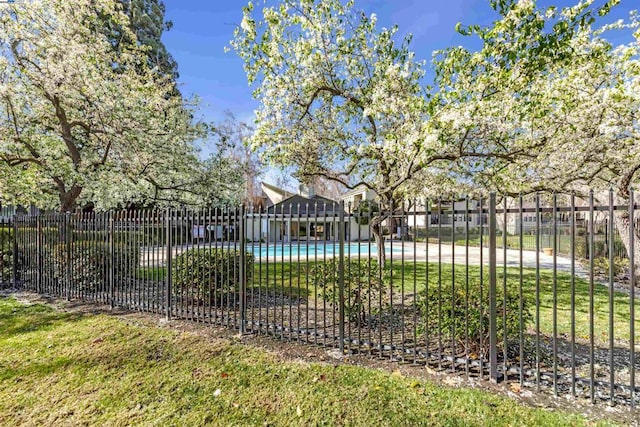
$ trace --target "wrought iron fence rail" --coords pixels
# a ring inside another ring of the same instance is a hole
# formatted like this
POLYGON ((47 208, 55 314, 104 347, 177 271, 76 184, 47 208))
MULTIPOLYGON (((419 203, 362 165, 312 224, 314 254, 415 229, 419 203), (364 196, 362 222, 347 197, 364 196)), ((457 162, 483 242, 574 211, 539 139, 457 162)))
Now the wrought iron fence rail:
POLYGON ((520 386, 600 400, 636 405, 640 392, 634 376, 639 363, 635 355, 636 295, 635 225, 627 236, 616 236, 614 216, 624 211, 637 222, 636 205, 614 205, 612 194, 608 205, 595 204, 593 197, 578 207, 574 196, 560 203, 557 195, 544 207, 538 194, 525 203, 523 196, 513 200, 514 208, 494 194, 486 199, 426 202, 422 210, 415 203, 364 213, 347 203, 312 203, 268 208, 180 209, 28 216, 0 219, 0 284, 70 299, 76 299, 227 327, 240 331, 335 348, 341 351, 429 365, 434 368, 495 381, 519 382, 520 386), (617 256, 623 237, 629 249, 626 259, 617 256), (397 237, 376 243, 383 231, 397 237), (375 216, 385 219, 376 231, 375 216), (522 227, 525 213, 535 215, 522 227))

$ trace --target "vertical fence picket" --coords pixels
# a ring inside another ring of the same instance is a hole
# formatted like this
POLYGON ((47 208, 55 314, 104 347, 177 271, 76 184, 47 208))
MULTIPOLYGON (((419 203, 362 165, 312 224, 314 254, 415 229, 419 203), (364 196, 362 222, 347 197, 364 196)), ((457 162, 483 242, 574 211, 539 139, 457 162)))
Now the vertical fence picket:
POLYGON ((14 289, 18 289, 18 238, 19 240, 18 231, 18 215, 13 215, 12 228, 13 237, 12 242, 12 286, 14 289))
POLYGON ((570 241, 571 245, 570 252, 570 330, 571 360, 571 394, 574 398, 576 394, 576 327, 575 329, 576 321, 575 315, 576 295, 575 270, 575 217, 576 213, 575 208, 575 196, 573 193, 571 196, 570 227, 570 241))
POLYGON ((524 350, 524 333, 525 329, 524 320, 524 312, 523 277, 523 264, 524 228, 524 208, 523 197, 521 194, 518 199, 519 215, 519 229, 518 233, 519 239, 519 264, 519 285, 518 289, 519 295, 519 314, 518 312, 519 319, 518 323, 519 335, 519 383, 521 387, 524 385, 524 350))
POLYGON ((557 274, 557 244, 558 238, 557 219, 558 215, 557 196, 554 192, 552 202, 552 236, 553 240, 552 245, 552 296, 553 300, 552 315, 553 330, 552 345, 553 369, 553 391, 555 396, 558 396, 558 297, 557 274))
POLYGON ((239 240, 240 246, 239 285, 239 333, 243 335, 246 331, 246 306, 247 274, 246 269, 247 265, 246 254, 246 235, 245 231, 246 223, 246 215, 244 204, 239 207, 239 240))
POLYGON ((498 363, 497 358, 497 309, 496 305, 497 271, 497 261, 496 257, 497 249, 496 236, 497 232, 496 215, 496 194, 492 192, 489 197, 489 360, 490 380, 493 382, 499 382, 497 367, 498 363))
MULTIPOLYGON (((399 231, 397 236, 400 241, 401 258, 400 273, 400 303, 404 308, 405 302, 405 252, 404 247, 405 207, 403 202, 400 209, 399 229, 397 226, 395 230, 399 231)), ((404 360, 406 350, 405 319, 404 310, 400 310, 400 328, 401 332, 400 336, 401 344, 400 348, 401 360, 404 360)), ((393 257, 393 252, 390 256, 393 257)))
POLYGON ((43 272, 43 243, 41 215, 36 218, 36 246, 37 256, 36 254, 37 262, 37 279, 36 292, 42 292, 43 272))
POLYGON ((71 292, 72 270, 72 266, 71 247, 72 243, 71 234, 71 223, 70 219, 71 215, 68 211, 65 216, 64 229, 65 256, 66 264, 66 270, 65 291, 65 295, 68 302, 71 298, 71 292))
POLYGON ((615 344, 614 337, 614 259, 614 196, 613 189, 609 189, 609 196, 608 227, 609 255, 609 306, 609 361, 610 405, 615 403, 615 389, 614 346, 615 344))
POLYGON ((456 317, 455 312, 457 308, 456 305, 456 266, 455 257, 456 235, 455 233, 456 221, 455 199, 451 199, 451 230, 450 234, 451 242, 451 305, 450 313, 451 319, 451 344, 452 358, 451 371, 455 373, 456 367, 455 361, 456 355, 456 317))
MULTIPOLYGON (((296 211, 296 218, 295 216, 297 230, 296 247, 297 252, 296 273, 297 298, 296 305, 296 338, 301 341, 302 328, 301 321, 302 297, 301 266, 303 262, 301 248, 301 204, 297 202, 296 211)), ((305 303, 305 309, 308 313, 308 307, 305 303)), ((293 267, 291 267, 291 271, 293 272, 293 267)), ((305 328, 308 326, 305 323, 305 328)))
POLYGON ((19 219, 19 215, 14 215, 12 221, 11 226, 13 238, 11 243, 12 247, 12 258, 11 275, 12 289, 20 289, 18 284, 19 276, 18 256, 19 244, 20 237, 18 232, 19 228, 18 223, 19 219))
POLYGON ((589 340, 590 368, 589 366, 590 380, 590 398, 592 403, 595 403, 595 364, 594 360, 595 356, 595 330, 594 326, 595 322, 594 282, 594 218, 594 193, 592 189, 589 194, 589 340))
POLYGON ((540 240, 540 223, 541 219, 540 200, 540 194, 536 192, 535 199, 535 228, 536 240, 535 285, 535 305, 536 309, 535 318, 535 358, 536 388, 539 393, 541 386, 541 375, 540 334, 540 304, 541 300, 540 277, 540 253, 541 249, 540 240))
MULTIPOLYGON (((464 215, 465 223, 465 260, 464 264, 465 270, 465 298, 464 309, 465 317, 464 315, 465 329, 464 339, 465 343, 464 345, 465 351, 465 372, 467 379, 469 379, 470 373, 470 362, 471 354, 469 336, 469 314, 470 310, 469 299, 469 235, 470 221, 469 198, 467 195, 465 198, 465 211, 464 215)), ((428 269, 428 258, 427 256, 426 268, 428 269)))
POLYGON ((507 372, 508 356, 507 352, 508 348, 508 343, 507 312, 508 289, 507 288, 507 249, 508 243, 507 236, 508 214, 508 205, 507 196, 503 194, 503 214, 502 237, 503 261, 502 293, 502 305, 501 309, 502 313, 502 325, 503 333, 501 338, 502 342, 503 358, 502 366, 505 376, 507 372))
POLYGON ((172 223, 171 218, 172 214, 170 208, 167 208, 165 213, 166 217, 166 260, 165 283, 165 300, 166 320, 170 320, 172 315, 171 311, 172 301, 171 295, 172 289, 172 223))
POLYGON ((629 334, 630 338, 629 343, 629 369, 630 375, 629 379, 630 391, 630 400, 632 409, 635 409, 635 294, 636 276, 635 267, 636 269, 635 258, 636 230, 635 217, 635 203, 634 190, 629 188, 629 204, 628 208, 629 220, 629 258, 630 284, 629 307, 630 311, 629 334))
MULTIPOLYGON (((313 328, 310 327, 310 309, 311 309, 309 301, 310 291, 310 284, 309 277, 310 267, 309 252, 310 248, 309 244, 311 223, 310 220, 309 203, 306 201, 305 208, 305 217, 306 223, 305 227, 306 241, 305 259, 304 263, 306 272, 305 277, 305 289, 307 297, 305 313, 305 335, 307 344, 311 342, 311 334, 315 335, 315 319, 313 328)), ((315 285, 312 284, 315 290, 315 285)), ((314 311, 314 317, 315 315, 315 309, 314 311)))
POLYGON ((338 291, 339 295, 338 299, 339 309, 339 349, 342 355, 344 352, 345 330, 345 281, 344 250, 345 240, 344 217, 344 201, 341 201, 337 208, 339 209, 338 216, 338 238, 339 242, 338 267, 338 291))
MULTIPOLYGON (((259 225, 258 223, 259 236, 258 251, 259 255, 258 264, 258 276, 257 280, 258 292, 257 300, 258 308, 258 325, 257 329, 258 333, 262 332, 263 319, 262 312, 262 304, 263 296, 262 298, 263 276, 263 258, 262 247, 264 231, 263 228, 263 219, 262 204, 258 208, 258 217, 259 225)), ((264 257, 268 266, 268 246, 265 252, 264 257)), ((256 283, 254 279, 254 287, 256 283)), ((267 276, 268 274, 268 268, 267 270, 267 276)))
POLYGON ((109 303, 112 310, 115 304, 115 253, 114 230, 114 222, 115 220, 113 212, 110 212, 108 216, 109 225, 108 226, 108 242, 109 252, 108 273, 109 303))
POLYGON ((484 236, 484 198, 479 198, 478 214, 480 229, 479 243, 480 249, 480 265, 479 269, 480 273, 479 288, 478 332, 479 356, 479 376, 481 380, 484 376, 484 373, 486 356, 484 346, 484 317, 485 313, 484 286, 484 252, 484 244, 483 240, 484 236))
MULTIPOLYGON (((251 294, 247 296, 247 308, 250 309, 250 319, 248 319, 248 329, 253 330, 255 321, 254 303, 255 299, 255 264, 252 262, 250 265, 251 270, 247 270, 247 281, 249 281, 249 277, 253 278, 251 289, 251 294)), ((245 219, 245 226, 248 227, 248 222, 250 217, 251 227, 251 235, 250 239, 251 243, 251 254, 255 256, 255 209, 252 204, 249 211, 247 214, 248 215, 245 219)), ((261 257, 260 253, 258 253, 258 257, 261 257)))
POLYGON ((288 246, 288 280, 287 296, 288 318, 288 327, 289 333, 288 340, 291 341, 292 339, 294 329, 293 314, 293 303, 294 305, 292 288, 293 282, 293 261, 292 263, 293 255, 293 224, 293 203, 290 203, 289 205, 287 234, 288 246))
POLYGON ((438 368, 442 370, 442 361, 444 349, 443 350, 442 333, 442 246, 442 225, 443 219, 442 200, 440 197, 438 200, 437 222, 438 258, 437 294, 437 313, 438 321, 437 319, 438 361, 438 368))
MULTIPOLYGON (((413 348, 413 363, 417 364, 418 348, 418 338, 417 334, 418 324, 418 312, 417 303, 418 299, 417 284, 417 280, 418 276, 417 271, 417 242, 418 238, 417 219, 418 214, 417 209, 417 199, 413 199, 413 204, 413 267, 413 294, 412 298, 413 320, 413 338, 412 342, 413 348)), ((425 267, 429 261, 425 260, 425 267)), ((360 254, 360 245, 359 244, 358 249, 360 254)))

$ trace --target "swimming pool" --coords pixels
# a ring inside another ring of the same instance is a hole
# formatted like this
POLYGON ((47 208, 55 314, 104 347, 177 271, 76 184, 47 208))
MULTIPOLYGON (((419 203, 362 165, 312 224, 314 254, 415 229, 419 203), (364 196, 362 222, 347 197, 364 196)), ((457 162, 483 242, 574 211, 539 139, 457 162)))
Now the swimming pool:
MULTIPOLYGON (((286 260, 290 258, 304 258, 308 257, 311 260, 316 258, 320 259, 324 257, 330 258, 339 255, 339 244, 335 242, 318 243, 296 242, 290 243, 275 243, 258 245, 256 244, 246 246, 247 251, 252 253, 257 258, 273 257, 277 259, 282 258, 286 260)), ((363 242, 355 243, 345 244, 344 249, 345 256, 373 256, 377 255, 377 249, 375 243, 363 242)), ((385 254, 398 253, 402 251, 402 247, 398 245, 392 248, 388 243, 385 247, 385 254)))

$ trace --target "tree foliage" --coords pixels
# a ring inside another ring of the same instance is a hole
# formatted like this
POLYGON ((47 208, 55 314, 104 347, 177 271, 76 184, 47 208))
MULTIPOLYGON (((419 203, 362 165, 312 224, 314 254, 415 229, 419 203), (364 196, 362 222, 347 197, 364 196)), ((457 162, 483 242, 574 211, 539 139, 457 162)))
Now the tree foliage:
POLYGON ((318 176, 338 181, 350 188, 363 184, 388 201, 402 190, 402 185, 437 159, 432 146, 438 143, 427 133, 429 104, 425 91, 420 82, 424 75, 424 63, 416 61, 409 47, 410 38, 397 45, 394 40, 398 28, 376 30, 376 15, 368 16, 354 9, 353 2, 300 0, 282 2, 279 6, 262 8, 263 18, 256 21, 253 5, 246 7, 242 23, 236 32, 231 45, 244 60, 249 81, 257 86, 253 95, 262 103, 257 115, 257 127, 252 140, 253 147, 263 149, 265 158, 280 166, 296 166, 303 182, 318 176))
MULTIPOLYGON (((255 85, 254 97, 262 103, 257 113, 257 127, 252 139, 253 147, 261 149, 268 160, 280 166, 295 166, 302 181, 308 181, 317 176, 337 181, 350 188, 362 185, 374 191, 380 199, 380 212, 388 212, 394 203, 411 195, 422 193, 435 183, 450 191, 460 191, 460 174, 472 159, 516 156, 511 146, 486 145, 478 138, 450 138, 446 116, 441 118, 441 107, 451 101, 446 97, 433 95, 423 83, 426 63, 417 60, 410 48, 410 36, 397 43, 397 27, 378 29, 376 17, 355 9, 353 1, 283 0, 278 6, 262 8, 262 19, 257 19, 252 2, 244 10, 244 17, 231 44, 244 61, 249 82, 255 85)), ((380 225, 385 218, 382 214, 372 219, 372 229, 379 247, 380 261, 385 262, 380 225)))
POLYGON ((466 174, 475 184, 511 193, 541 191, 571 192, 587 188, 604 189, 615 187, 620 196, 626 194, 640 165, 640 152, 638 148, 638 91, 640 87, 638 29, 637 15, 632 15, 630 21, 598 26, 598 18, 608 12, 615 1, 596 8, 593 1, 584 1, 572 7, 539 9, 533 1, 504 1, 494 5, 503 16, 491 26, 484 28, 474 26, 459 29, 465 34, 479 37, 484 45, 476 52, 458 47, 441 52, 436 65, 439 91, 442 101, 437 117, 443 136, 461 143, 487 147, 493 153, 466 166, 466 174), (619 30, 635 33, 630 43, 616 46, 607 40, 607 34, 619 30))
POLYGON ((206 181, 215 173, 226 185, 234 174, 225 174, 219 163, 212 167, 201 162, 193 140, 207 136, 208 128, 192 121, 194 104, 183 100, 181 96, 167 96, 175 91, 174 75, 161 75, 148 59, 154 48, 141 43, 132 29, 129 16, 117 0, 79 0, 67 1, 41 0, 0 6, 0 174, 3 180, 2 198, 11 203, 35 203, 43 207, 56 207, 64 211, 90 202, 100 209, 133 202, 148 203, 159 201, 195 203, 203 199, 195 190, 204 186, 212 191, 206 181), (108 20, 123 34, 116 49, 104 26, 108 20))
POLYGON ((230 111, 226 111, 224 120, 216 125, 215 133, 220 144, 227 148, 227 155, 231 157, 232 161, 241 168, 242 174, 243 188, 238 190, 240 200, 247 205, 258 205, 261 200, 261 192, 259 179, 263 171, 263 166, 258 154, 251 149, 249 145, 249 140, 254 130, 253 126, 241 121, 230 111))
MULTIPOLYGON (((124 12, 128 15, 131 29, 136 35, 137 42, 148 47, 147 55, 150 68, 156 67, 159 71, 166 75, 170 75, 175 79, 179 78, 178 65, 172 56, 168 51, 161 38, 163 32, 172 28, 172 21, 165 21, 165 6, 162 0, 120 0, 124 8, 124 12)), ((121 30, 117 35, 123 34, 121 30)))
MULTIPOLYGON (((640 109, 640 24, 637 12, 632 12, 629 19, 602 25, 601 20, 619 1, 612 0, 598 6, 593 0, 582 1, 572 7, 539 9, 533 1, 504 1, 492 3, 502 17, 490 27, 473 26, 460 29, 463 34, 479 37, 482 42, 481 50, 470 51, 461 47, 444 50, 436 63, 441 104, 437 117, 440 129, 447 138, 461 143, 487 147, 493 154, 467 166, 462 173, 477 185, 513 194, 540 191, 575 193, 584 198, 588 196, 592 188, 597 202, 610 204, 608 189, 612 189, 613 203, 630 203, 630 187, 639 182, 640 160, 640 128, 638 120, 640 109), (627 39, 626 43, 613 44, 614 37, 627 39)), ((615 224, 628 252, 631 244, 630 233, 635 233, 636 255, 640 250, 640 232, 627 212, 615 211, 615 224)))

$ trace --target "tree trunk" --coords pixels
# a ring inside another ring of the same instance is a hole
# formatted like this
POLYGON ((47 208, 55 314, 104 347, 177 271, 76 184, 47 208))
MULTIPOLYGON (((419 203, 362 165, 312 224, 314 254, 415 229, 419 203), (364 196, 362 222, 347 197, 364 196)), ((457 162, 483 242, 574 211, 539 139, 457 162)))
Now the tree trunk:
POLYGON ((72 212, 74 208, 75 209, 77 201, 82 191, 82 187, 75 185, 68 191, 61 191, 59 195, 60 205, 60 213, 72 212))
POLYGON ((630 260, 631 239, 630 236, 631 229, 633 226, 634 238, 633 246, 634 250, 635 274, 637 284, 640 276, 640 231, 636 225, 638 216, 632 222, 627 211, 614 211, 614 224, 630 260))
POLYGON ((384 236, 382 232, 382 223, 384 220, 384 216, 380 215, 372 219, 371 227, 374 237, 376 245, 377 253, 377 257, 378 265, 381 271, 385 268, 386 256, 384 245, 384 236))

